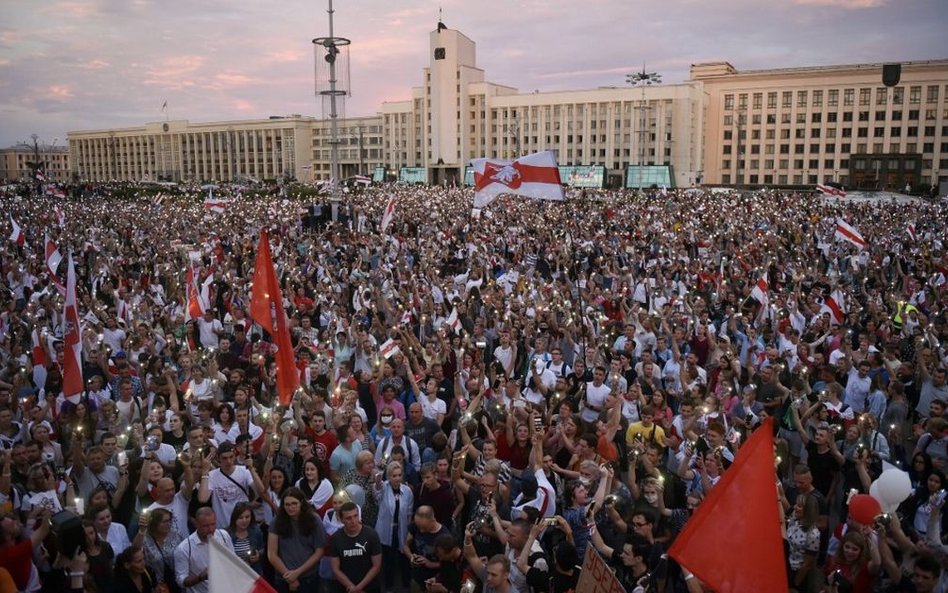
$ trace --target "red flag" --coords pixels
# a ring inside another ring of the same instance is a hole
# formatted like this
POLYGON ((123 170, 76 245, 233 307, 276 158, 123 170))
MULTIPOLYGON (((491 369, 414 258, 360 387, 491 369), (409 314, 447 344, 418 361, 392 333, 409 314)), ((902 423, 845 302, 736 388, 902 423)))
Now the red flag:
POLYGON ((687 523, 667 553, 691 572, 709 588, 718 593, 740 593, 753 592, 786 593, 788 588, 777 496, 773 444, 773 418, 768 418, 740 450, 734 462, 687 523))
POLYGON ((74 264, 70 253, 68 265, 64 311, 65 328, 64 333, 63 383, 62 390, 65 397, 80 394, 83 390, 83 382, 81 362, 81 341, 79 325, 79 318, 76 291, 76 280, 74 264))
POLYGON ((501 194, 506 193, 535 198, 554 200, 564 200, 564 195, 556 159, 552 152, 545 151, 523 156, 513 161, 489 159, 475 159, 471 161, 474 173, 475 193, 474 208, 483 208, 501 194))
POLYGON ((844 189, 826 185, 822 184, 817 184, 816 188, 818 192, 823 193, 821 194, 836 196, 842 198, 846 198, 846 193, 844 189))
POLYGON ((294 393, 299 387, 299 375, 296 369, 295 360, 282 299, 281 291, 276 275, 271 255, 267 230, 262 230, 255 263, 251 298, 250 317, 271 335, 276 346, 277 387, 280 404, 288 406, 294 393))
POLYGON ((44 339, 38 327, 34 327, 32 331, 32 365, 37 366, 48 367, 49 361, 44 345, 42 341, 44 339))

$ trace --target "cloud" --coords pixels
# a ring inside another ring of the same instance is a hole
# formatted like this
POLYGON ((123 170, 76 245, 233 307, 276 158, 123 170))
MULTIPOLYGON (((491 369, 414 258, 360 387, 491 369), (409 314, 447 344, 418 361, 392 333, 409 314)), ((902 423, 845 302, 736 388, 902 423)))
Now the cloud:
POLYGON ((100 7, 94 2, 86 0, 81 2, 77 1, 71 2, 67 1, 63 2, 56 2, 41 10, 41 12, 59 17, 67 17, 68 19, 87 18, 100 15, 100 7))
POLYGON ((848 9, 864 9, 880 7, 886 4, 886 0, 795 0, 795 4, 809 6, 824 6, 848 9))
POLYGON ((46 90, 47 96, 52 98, 61 99, 68 99, 74 97, 74 95, 71 88, 65 85, 51 85, 46 90))
POLYGON ((171 89, 180 89, 197 85, 200 77, 194 76, 206 61, 204 57, 196 55, 180 55, 163 59, 157 67, 147 70, 142 83, 148 85, 162 86, 171 89))
POLYGON ((268 53, 265 60, 272 63, 290 63, 299 61, 305 57, 308 54, 302 50, 290 49, 289 49, 268 53))

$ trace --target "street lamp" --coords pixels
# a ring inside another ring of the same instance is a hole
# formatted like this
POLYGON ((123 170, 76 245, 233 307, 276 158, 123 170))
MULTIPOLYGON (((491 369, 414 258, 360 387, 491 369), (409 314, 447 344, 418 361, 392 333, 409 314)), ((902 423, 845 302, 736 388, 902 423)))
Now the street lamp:
POLYGON ((645 165, 645 150, 644 150, 646 118, 646 105, 645 88, 654 84, 659 84, 663 81, 661 74, 654 72, 647 72, 644 62, 642 71, 626 75, 626 83, 632 86, 639 86, 642 88, 641 111, 641 117, 639 135, 640 139, 639 144, 639 165, 645 165))

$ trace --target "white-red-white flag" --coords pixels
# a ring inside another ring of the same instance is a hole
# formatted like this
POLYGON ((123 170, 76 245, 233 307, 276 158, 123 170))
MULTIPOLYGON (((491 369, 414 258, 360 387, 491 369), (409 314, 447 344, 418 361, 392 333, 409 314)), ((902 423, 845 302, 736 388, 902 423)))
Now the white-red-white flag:
POLYGON ((471 161, 474 173, 475 196, 473 208, 483 208, 500 195, 506 193, 547 200, 564 200, 564 195, 557 163, 554 155, 550 150, 523 156, 513 161, 492 159, 475 159, 471 161))
POLYGON ((388 202, 384 211, 380 226, 380 231, 384 233, 393 220, 395 208, 395 203, 396 199, 394 195, 393 195, 388 202))
POLYGON ((907 234, 908 234, 912 241, 916 241, 916 226, 914 222, 912 223, 908 223, 906 229, 907 234))
POLYGON ((70 253, 67 272, 66 292, 64 306, 64 329, 63 380, 62 391, 65 398, 83 392, 83 382, 81 360, 81 347, 80 324, 76 292, 76 277, 74 263, 70 253))
POLYGON ((60 198, 65 199, 66 195, 63 189, 59 187, 52 185, 46 185, 46 195, 60 198))
POLYGON ((446 319, 445 324, 449 326, 453 331, 455 333, 459 333, 462 326, 456 308, 454 308, 448 318, 446 319))
POLYGON ((59 278, 57 274, 57 270, 63 258, 56 245, 47 235, 45 238, 45 264, 52 283, 58 288, 61 294, 65 294, 66 290, 65 286, 59 278))
POLYGON ((45 182, 47 181, 47 177, 42 170, 37 170, 35 174, 36 181, 45 182))
POLYGON ((65 227, 65 216, 63 210, 58 206, 54 206, 54 213, 57 223, 59 227, 65 227))
POLYGON ((822 184, 816 184, 816 190, 825 195, 831 195, 843 198, 847 197, 844 189, 822 184))
POLYGON ((25 243, 25 236, 21 228, 11 216, 10 219, 12 227, 12 231, 9 237, 10 241, 19 246, 23 246, 25 243))
POLYGON ((841 218, 836 219, 836 228, 834 238, 843 240, 863 249, 867 248, 868 243, 855 227, 854 227, 841 218))
POLYGON ((225 212, 230 203, 230 200, 226 200, 209 197, 205 199, 204 204, 205 210, 215 213, 220 214, 225 212))
POLYGON ((751 296, 761 304, 761 305, 766 307, 769 301, 768 291, 769 287, 766 275, 762 275, 752 289, 751 296))
POLYGON ((398 345, 394 339, 389 339, 380 346, 380 355, 387 359, 401 351, 398 345))
POLYGON ((238 557, 233 550, 212 536, 208 540, 210 544, 209 550, 208 582, 209 593, 275 593, 274 589, 263 576, 259 575, 245 562, 238 557))
POLYGON ((49 359, 45 347, 41 338, 41 331, 39 327, 34 326, 31 337, 32 343, 32 364, 35 366, 40 366, 47 367, 49 363, 49 359))
POLYGON ((831 322, 837 325, 841 325, 845 318, 845 297, 839 289, 835 289, 830 296, 825 298, 821 307, 821 313, 829 313, 831 318, 831 322))

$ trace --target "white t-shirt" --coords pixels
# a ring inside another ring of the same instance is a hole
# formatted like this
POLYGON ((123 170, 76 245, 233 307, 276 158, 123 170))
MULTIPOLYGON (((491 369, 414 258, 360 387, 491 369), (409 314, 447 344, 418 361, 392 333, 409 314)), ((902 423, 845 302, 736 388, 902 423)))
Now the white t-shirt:
POLYGON ((47 509, 53 514, 63 510, 62 506, 54 490, 49 490, 41 492, 33 493, 24 501, 23 511, 28 512, 37 507, 47 509))
POLYGON ((586 405, 581 413, 581 418, 584 422, 591 423, 595 422, 605 405, 606 400, 612 389, 605 383, 597 387, 592 382, 588 382, 586 389, 586 405))
POLYGON ((497 346, 493 352, 494 358, 502 365, 504 369, 513 372, 512 364, 513 362, 513 349, 510 345, 505 349, 501 346, 497 346))
POLYGON ((446 414, 446 405, 444 401, 436 397, 433 402, 428 399, 430 398, 421 398, 420 403, 425 417, 437 421, 438 417, 438 414, 446 414))
POLYGON ((146 509, 150 511, 159 508, 167 510, 171 513, 172 528, 183 539, 187 538, 189 534, 188 521, 188 502, 183 493, 179 491, 175 495, 171 502, 167 505, 155 502, 146 509))
POLYGON ((219 467, 209 472, 208 485, 212 495, 212 506, 216 516, 218 527, 224 529, 228 527, 233 510, 239 502, 251 502, 247 491, 252 491, 253 483, 253 478, 251 473, 246 467, 237 465, 229 476, 225 475, 219 467))
POLYGON ((220 321, 216 318, 209 322, 202 318, 198 320, 199 334, 201 345, 207 348, 218 348, 219 344, 219 335, 214 331, 223 332, 223 326, 220 321))

